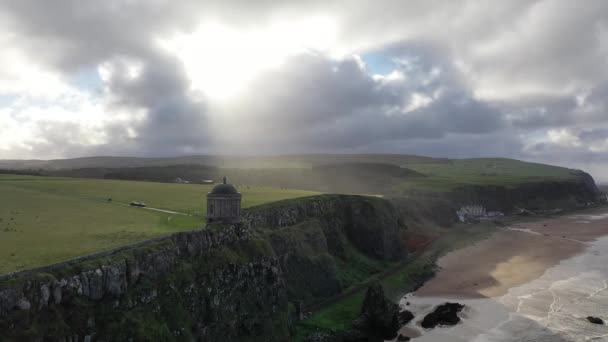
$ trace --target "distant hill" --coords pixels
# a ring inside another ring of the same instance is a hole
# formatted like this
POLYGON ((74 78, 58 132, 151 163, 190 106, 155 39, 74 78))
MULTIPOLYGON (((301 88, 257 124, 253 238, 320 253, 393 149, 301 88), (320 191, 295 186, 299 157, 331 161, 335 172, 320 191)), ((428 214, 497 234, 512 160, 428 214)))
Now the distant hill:
POLYGON ((261 156, 194 156, 162 158, 96 157, 41 161, 0 161, 0 169, 9 169, 27 173, 55 176, 172 182, 179 179, 199 184, 202 180, 219 180, 225 175, 236 185, 265 186, 302 189, 335 193, 376 194, 396 196, 448 192, 465 187, 490 185, 509 186, 550 181, 566 181, 580 179, 581 171, 560 167, 503 158, 448 159, 409 155, 378 154, 307 154, 303 155, 261 156))
POLYGON ((45 160, 0 160, 0 168, 5 169, 69 169, 92 168, 117 168, 134 167, 165 166, 183 164, 212 166, 226 168, 305 168, 320 164, 339 163, 374 163, 391 164, 401 166, 411 163, 447 163, 448 159, 409 155, 381 154, 304 154, 302 155, 253 156, 210 156, 212 155, 157 158, 122 157, 103 156, 67 159, 45 160))

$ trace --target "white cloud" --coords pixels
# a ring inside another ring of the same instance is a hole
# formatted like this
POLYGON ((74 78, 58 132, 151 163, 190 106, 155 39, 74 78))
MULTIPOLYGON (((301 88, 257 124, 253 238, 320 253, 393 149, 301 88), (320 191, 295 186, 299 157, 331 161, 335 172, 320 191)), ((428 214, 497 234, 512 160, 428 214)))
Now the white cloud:
POLYGON ((582 144, 578 136, 577 136, 567 129, 561 128, 563 129, 550 129, 547 133, 548 142, 561 146, 568 147, 580 147, 582 144))
POLYGON ((70 87, 64 83, 62 74, 37 62, 34 56, 29 56, 16 45, 18 38, 6 33, 0 33, 0 68, 0 95, 23 96, 52 100, 64 93, 72 91, 70 87))
POLYGON ((218 22, 203 23, 192 33, 176 35, 158 40, 160 46, 177 56, 185 65, 193 89, 202 91, 214 98, 222 98, 230 97, 243 90, 253 78, 263 72, 280 67, 287 57, 304 52, 317 53, 329 52, 335 39, 337 27, 335 21, 326 16, 313 16, 292 20, 284 19, 267 24, 260 28, 234 28, 218 22))
POLYGON ((90 150, 94 147, 101 146, 111 143, 107 128, 113 125, 120 125, 132 131, 131 127, 141 121, 144 117, 140 111, 132 111, 126 112, 118 110, 111 115, 107 114, 107 104, 101 99, 85 91, 78 91, 65 85, 66 92, 53 94, 53 98, 41 100, 33 94, 24 95, 0 110, 0 158, 57 158, 64 157, 65 153, 76 148, 81 151, 90 150))
POLYGON ((410 100, 408 105, 404 108, 404 112, 409 112, 423 108, 429 105, 433 100, 432 98, 424 94, 418 93, 413 93, 410 100))

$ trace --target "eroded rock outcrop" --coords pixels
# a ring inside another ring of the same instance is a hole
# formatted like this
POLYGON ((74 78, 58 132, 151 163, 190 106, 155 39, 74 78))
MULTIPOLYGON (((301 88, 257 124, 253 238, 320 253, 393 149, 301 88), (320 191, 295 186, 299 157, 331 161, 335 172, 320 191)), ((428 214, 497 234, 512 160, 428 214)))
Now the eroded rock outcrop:
POLYGON ((397 341, 401 342, 404 341, 409 341, 412 339, 409 337, 401 334, 397 337, 397 341))
POLYGON ((380 284, 374 284, 368 288, 363 304, 361 313, 359 329, 372 336, 376 336, 385 340, 395 338, 400 327, 399 320, 399 306, 385 297, 383 289, 380 284))
POLYGON ((399 324, 401 326, 403 326, 407 324, 414 318, 414 314, 410 311, 406 310, 402 311, 401 311, 398 316, 399 324))
POLYGON ((589 316, 588 315, 587 320, 591 323, 599 325, 603 325, 604 323, 604 322, 601 318, 593 316, 589 316))
POLYGON ((457 303, 452 303, 448 302, 438 306, 430 313, 426 315, 421 323, 421 327, 428 329, 433 328, 439 325, 457 325, 460 321, 460 317, 458 317, 458 313, 464 308, 464 305, 457 303))

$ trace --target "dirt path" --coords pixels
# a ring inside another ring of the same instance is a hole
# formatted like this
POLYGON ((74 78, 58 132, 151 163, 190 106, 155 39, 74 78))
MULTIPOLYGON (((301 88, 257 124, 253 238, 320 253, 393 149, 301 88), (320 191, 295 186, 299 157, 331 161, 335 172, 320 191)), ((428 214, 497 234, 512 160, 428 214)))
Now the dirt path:
POLYGON ((192 214, 184 213, 177 212, 168 210, 155 208, 149 207, 140 207, 132 206, 128 204, 125 203, 111 202, 118 205, 120 205, 135 208, 146 209, 144 210, 149 210, 166 213, 171 214, 186 216, 192 216, 192 214))

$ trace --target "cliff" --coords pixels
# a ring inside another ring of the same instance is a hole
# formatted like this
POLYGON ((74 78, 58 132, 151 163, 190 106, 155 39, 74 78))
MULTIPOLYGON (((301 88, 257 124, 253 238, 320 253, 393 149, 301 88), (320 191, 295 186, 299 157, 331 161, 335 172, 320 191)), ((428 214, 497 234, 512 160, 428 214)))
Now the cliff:
POLYGON ((351 243, 362 252, 378 259, 395 260, 404 256, 404 252, 398 241, 398 235, 403 223, 391 203, 380 198, 363 196, 345 195, 322 195, 310 197, 277 202, 252 208, 243 214, 243 221, 258 229, 268 229, 273 231, 314 220, 318 221, 326 237, 330 237, 328 251, 335 256, 344 256, 347 242, 351 243))
POLYGON ((287 297, 279 265, 265 244, 240 225, 235 225, 175 234, 165 238, 72 264, 62 264, 5 277, 0 284, 0 341, 189 341, 193 339, 211 341, 242 340, 255 341, 284 340, 287 335, 287 297))
POLYGON ((340 293, 344 289, 381 271, 388 263, 403 259, 407 254, 401 238, 405 229, 398 212, 390 202, 380 198, 348 195, 323 195, 283 201, 252 208, 244 213, 243 222, 252 227, 255 232, 269 242, 284 271, 289 298, 309 305, 340 293))
POLYGON ((383 262, 404 256, 405 252, 396 241, 401 227, 397 211, 386 200, 357 196, 326 195, 280 202, 246 211, 240 225, 210 225, 203 229, 179 233, 51 266, 0 277, 0 341, 193 341, 284 341, 289 339, 289 301, 312 303, 339 293, 357 277, 364 278, 380 270, 383 262), (369 268, 353 269, 368 264, 369 268))
POLYGON ((605 196, 598 188, 590 175, 581 171, 573 171, 572 179, 552 180, 542 179, 516 184, 505 184, 501 185, 493 184, 464 184, 456 187, 450 191, 439 193, 418 194, 417 196, 401 196, 388 198, 399 211, 402 219, 407 226, 423 228, 430 223, 447 227, 459 221, 455 213, 462 205, 481 204, 489 210, 499 211, 509 214, 516 212, 518 208, 524 208, 530 210, 541 210, 558 209, 570 210, 583 208, 592 203, 606 202, 605 196))
POLYGON ((584 207, 588 203, 599 202, 601 193, 592 177, 583 171, 574 171, 571 179, 557 180, 538 180, 515 185, 468 185, 460 187, 449 195, 450 202, 457 205, 469 203, 483 203, 489 210, 499 210, 509 213, 518 207, 534 210, 552 209, 556 208, 569 209, 584 207))

